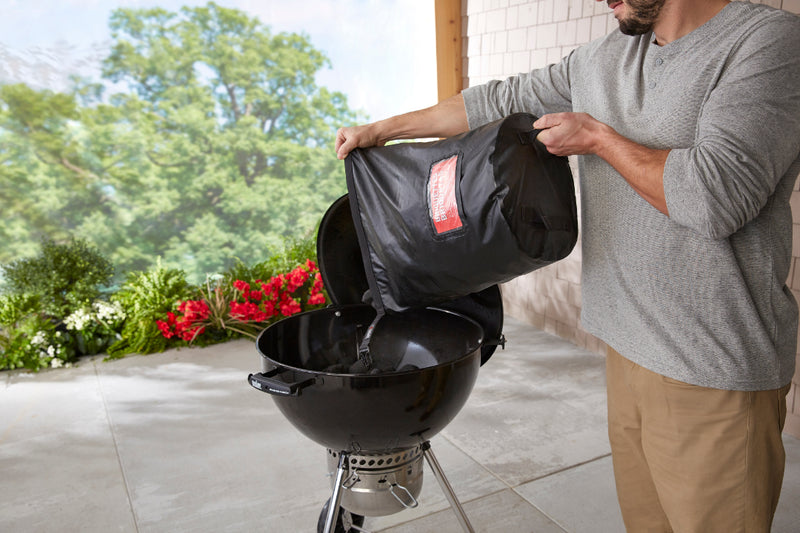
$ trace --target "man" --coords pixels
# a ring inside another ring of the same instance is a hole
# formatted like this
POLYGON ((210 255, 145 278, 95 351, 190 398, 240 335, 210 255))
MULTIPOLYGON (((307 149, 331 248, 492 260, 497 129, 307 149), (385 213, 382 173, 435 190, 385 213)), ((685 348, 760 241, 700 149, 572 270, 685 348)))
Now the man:
POLYGON ((785 398, 794 370, 798 313, 794 299, 785 284, 791 261, 792 221, 789 199, 800 168, 800 17, 763 6, 725 0, 609 0, 620 30, 574 51, 557 65, 472 88, 433 107, 362 126, 338 130, 336 149, 342 159, 355 147, 380 145, 391 139, 450 136, 521 110, 540 116, 533 126, 542 131, 537 138, 556 155, 579 155, 583 243, 582 325, 612 347, 607 358, 609 430, 618 496, 626 527, 632 532, 769 532, 780 491, 785 459, 781 437, 786 411, 785 398))

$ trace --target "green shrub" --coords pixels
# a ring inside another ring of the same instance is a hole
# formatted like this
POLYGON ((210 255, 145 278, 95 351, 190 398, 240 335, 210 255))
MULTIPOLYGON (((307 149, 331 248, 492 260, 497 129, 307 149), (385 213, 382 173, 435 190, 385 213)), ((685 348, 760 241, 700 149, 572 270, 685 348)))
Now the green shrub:
POLYGON ((189 298, 196 290, 186 280, 183 270, 164 268, 159 261, 154 269, 146 272, 136 272, 129 274, 126 281, 112 299, 122 305, 127 315, 120 339, 109 347, 107 351, 109 358, 118 358, 131 353, 147 354, 164 351, 168 345, 168 340, 164 338, 155 321, 162 318, 170 311, 174 310, 178 301, 189 298))
POLYGON ((59 244, 52 240, 42 240, 40 253, 37 257, 20 259, 1 267, 5 284, 5 291, 11 294, 33 296, 39 299, 41 312, 54 317, 62 318, 74 310, 89 304, 100 295, 100 288, 111 280, 113 268, 109 260, 104 257, 95 246, 82 239, 71 238, 68 244, 59 244))
POLYGON ((40 253, 35 257, 21 259, 0 267, 4 279, 3 294, 0 298, 0 369, 26 368, 35 371, 47 366, 57 367, 71 362, 79 355, 99 353, 117 336, 125 313, 111 313, 112 305, 97 299, 103 286, 109 282, 113 273, 113 266, 95 247, 84 240, 72 238, 67 244, 59 244, 51 240, 42 240, 40 253))

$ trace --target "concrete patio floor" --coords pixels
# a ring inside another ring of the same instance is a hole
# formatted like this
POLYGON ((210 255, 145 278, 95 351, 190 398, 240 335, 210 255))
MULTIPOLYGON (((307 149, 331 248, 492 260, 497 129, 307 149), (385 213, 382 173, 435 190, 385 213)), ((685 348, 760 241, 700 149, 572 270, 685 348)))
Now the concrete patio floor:
MULTIPOLYGON (((324 448, 302 436, 278 411, 269 397, 247 386, 247 374, 261 369, 253 342, 241 340, 202 349, 186 349, 104 363, 100 357, 83 359, 77 367, 33 374, 9 371, 0 375, 0 532, 60 532, 315 532, 320 509, 331 493, 324 448)), ((431 441, 433 450, 477 532, 610 533, 623 531, 614 489, 606 428, 603 358, 509 318, 504 329, 508 344, 483 367, 468 403, 453 422, 431 441)), ((367 519, 364 528, 374 532, 458 532, 462 531, 427 463, 419 507, 386 517, 367 519)), ((773 533, 800 532, 800 440, 785 435, 787 471, 773 533)))

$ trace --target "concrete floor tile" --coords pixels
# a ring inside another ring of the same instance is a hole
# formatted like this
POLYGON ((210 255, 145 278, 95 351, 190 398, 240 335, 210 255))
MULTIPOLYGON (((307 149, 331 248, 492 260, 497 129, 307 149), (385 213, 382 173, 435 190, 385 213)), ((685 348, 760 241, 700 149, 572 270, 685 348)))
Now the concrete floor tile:
POLYGON ((493 356, 481 369, 478 382, 470 399, 470 406, 497 402, 510 398, 518 398, 521 393, 531 399, 542 397, 552 398, 574 404, 582 409, 591 406, 598 408, 597 414, 605 416, 605 358, 568 343, 562 339, 522 324, 512 319, 507 319, 503 330, 508 340, 506 350, 498 349, 493 356))
POLYGON ((516 492, 546 515, 565 530, 571 533, 595 533, 601 531, 605 533, 624 532, 625 530, 617 500, 611 458, 605 457, 543 478, 516 488, 516 492))
POLYGON ((103 402, 93 367, 35 374, 16 374, 9 380, 13 383, 0 391, 0 473, 0 531, 51 532, 70 530, 85 531, 132 532, 136 530, 130 504, 103 402))
POLYGON ((466 411, 442 432, 450 440, 511 487, 527 482, 610 453, 604 419, 583 413, 553 399, 539 399, 535 401, 522 398, 485 407, 479 412, 466 411))
MULTIPOLYGON (((564 533, 564 530, 526 502, 511 490, 507 489, 464 504, 464 511, 476 533, 512 532, 517 533, 564 533)), ((377 533, 464 533, 454 512, 449 508, 437 513, 390 528, 373 530, 377 533)))
POLYGON ((13 378, 13 384, 0 390, 0 404, 4 406, 0 411, 0 443, 31 438, 54 433, 66 433, 90 437, 108 433, 106 413, 96 376, 90 365, 83 369, 65 369, 62 373, 55 371, 38 374, 19 374, 13 378))
POLYGON ((66 435, 59 439, 48 436, 0 444, 0 494, 0 531, 41 533, 73 531, 130 533, 137 531, 120 468, 112 443, 103 439, 87 439, 66 435))

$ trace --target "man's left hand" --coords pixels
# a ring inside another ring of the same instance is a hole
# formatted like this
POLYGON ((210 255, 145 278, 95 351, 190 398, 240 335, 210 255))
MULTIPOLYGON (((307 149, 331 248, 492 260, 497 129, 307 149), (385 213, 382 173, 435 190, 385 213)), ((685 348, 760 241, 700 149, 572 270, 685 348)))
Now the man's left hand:
POLYGON ((546 147, 549 152, 559 156, 582 155, 597 153, 596 147, 598 138, 602 128, 606 126, 588 114, 584 113, 565 112, 545 115, 533 123, 533 128, 543 130, 536 138, 546 147))

